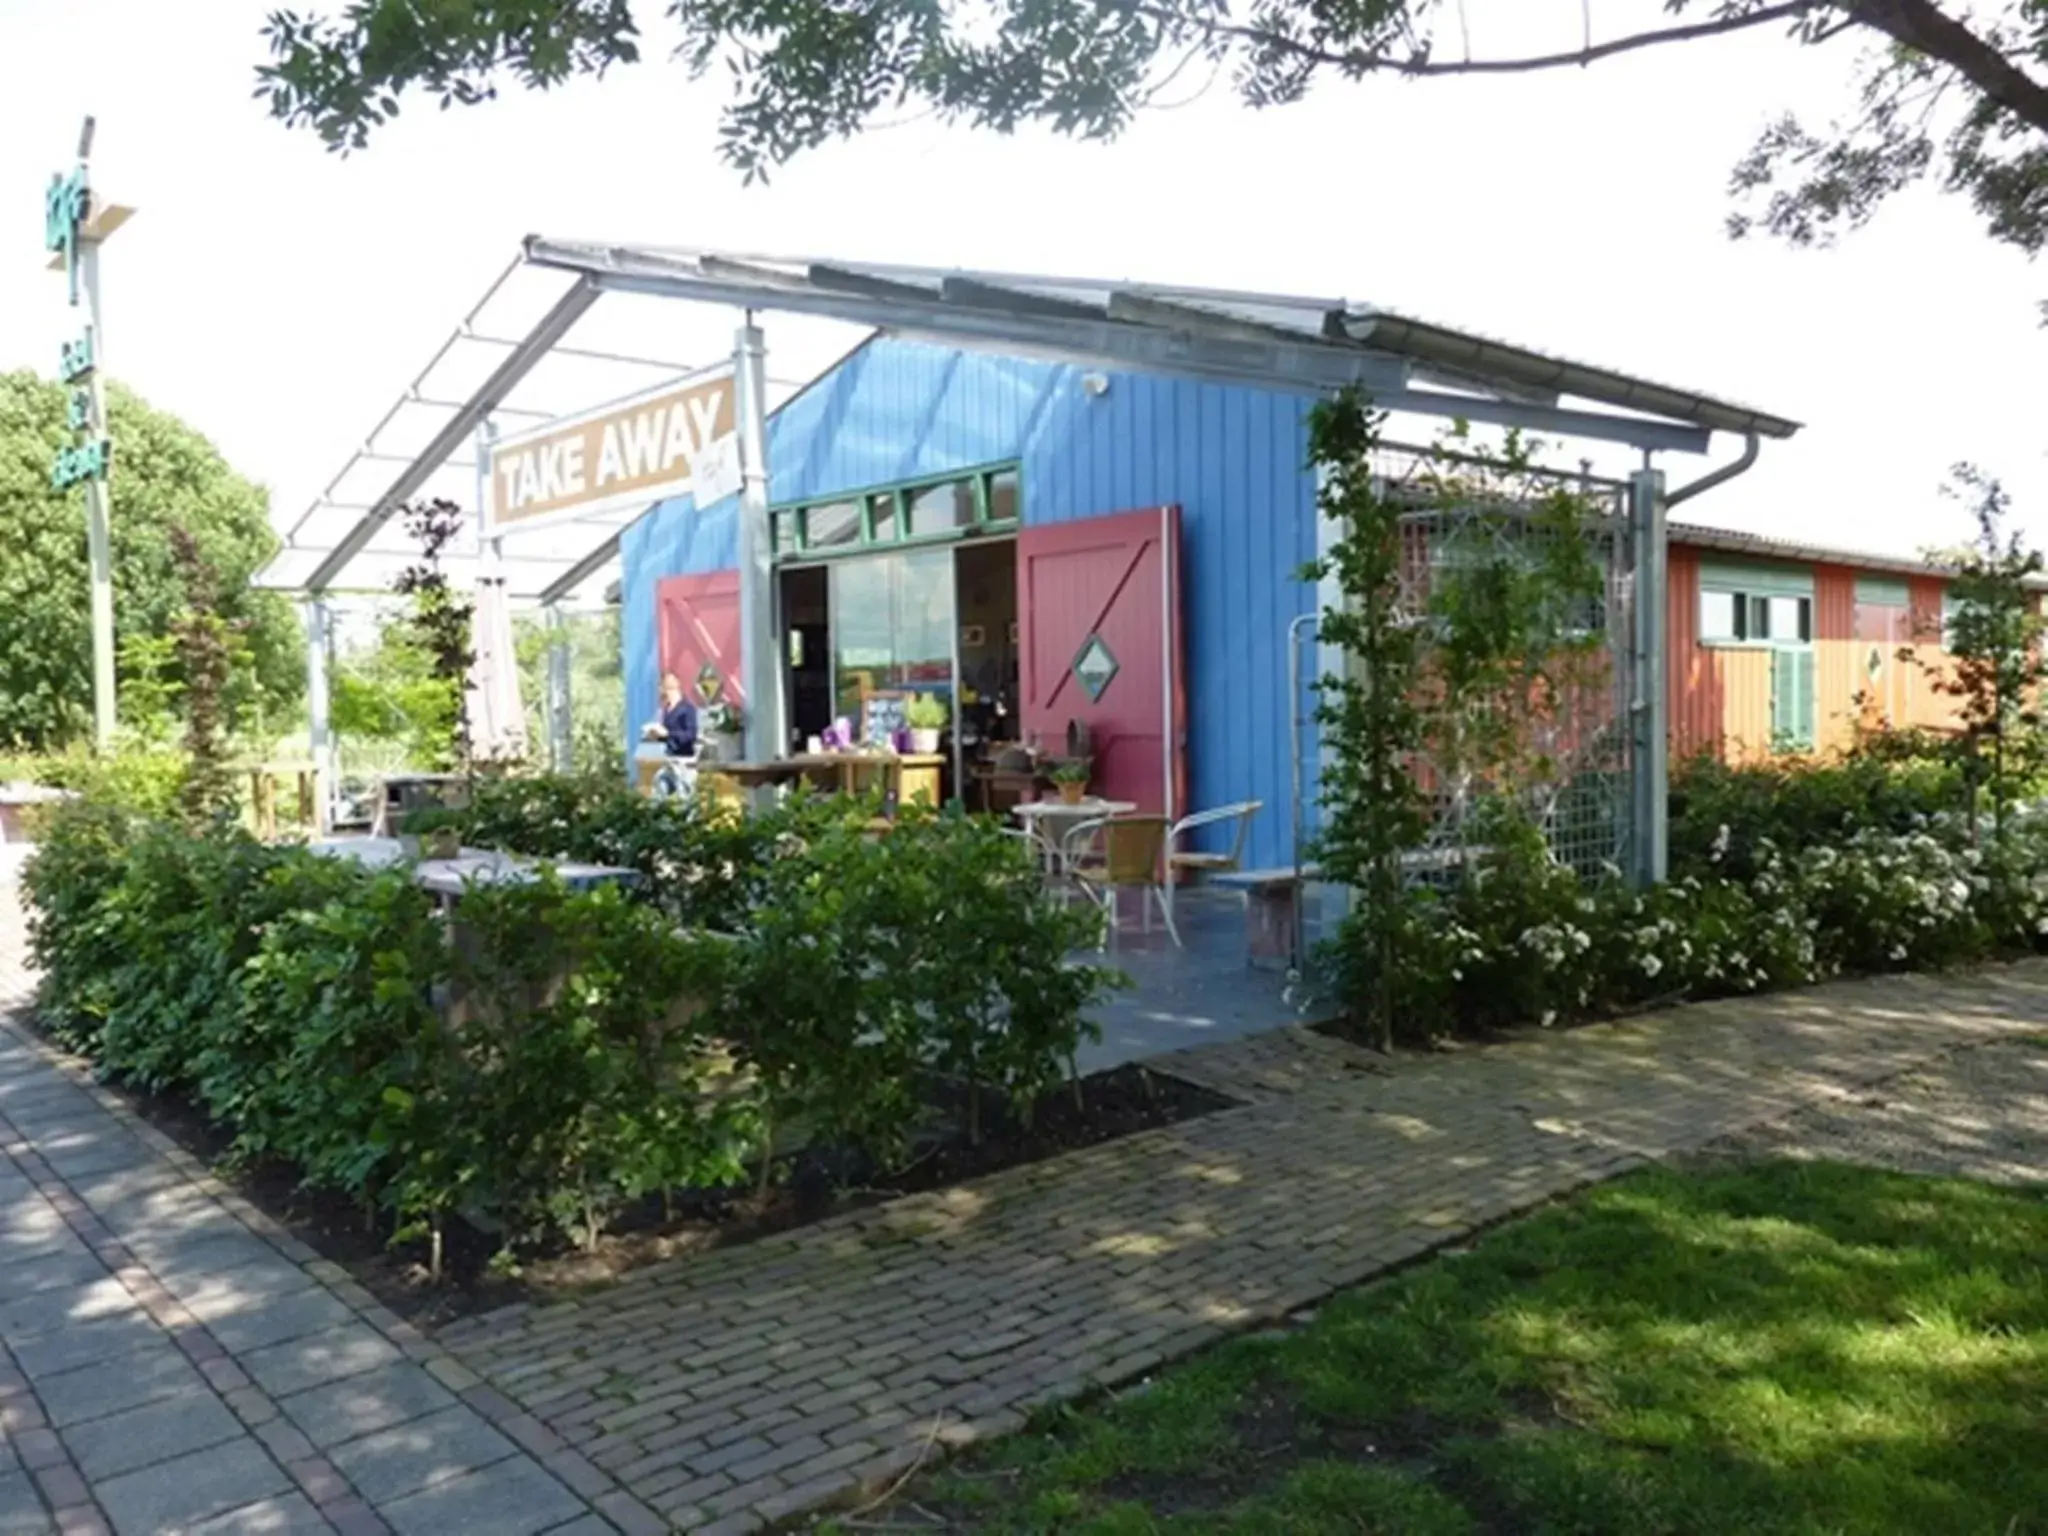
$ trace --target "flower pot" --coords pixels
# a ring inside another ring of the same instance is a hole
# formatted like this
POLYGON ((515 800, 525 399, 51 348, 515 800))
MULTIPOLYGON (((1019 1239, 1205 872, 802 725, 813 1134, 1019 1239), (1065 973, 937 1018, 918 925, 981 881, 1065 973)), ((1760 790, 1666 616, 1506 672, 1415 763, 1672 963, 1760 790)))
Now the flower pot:
POLYGON ((1078 805, 1084 798, 1087 786, 1083 783, 1063 782, 1056 786, 1062 802, 1068 805, 1078 805))
POLYGON ((935 754, 939 752, 941 731, 936 729, 912 728, 909 732, 911 752, 918 754, 935 754))

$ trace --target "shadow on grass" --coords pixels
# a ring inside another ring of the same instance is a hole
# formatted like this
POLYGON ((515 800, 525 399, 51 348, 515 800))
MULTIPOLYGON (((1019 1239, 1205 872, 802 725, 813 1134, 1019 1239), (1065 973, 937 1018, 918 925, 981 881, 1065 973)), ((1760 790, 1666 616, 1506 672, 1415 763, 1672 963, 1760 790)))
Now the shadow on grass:
POLYGON ((935 1529, 1137 1536, 1147 1532, 1314 1533, 1981 1532, 1994 1536, 2048 1532, 2048 1194, 1824 1164, 1775 1162, 1691 1173, 1655 1170, 1621 1180, 1490 1234, 1471 1248, 1334 1300, 1303 1330, 1228 1344, 1117 1400, 1069 1412, 911 1487, 903 1519, 935 1529))

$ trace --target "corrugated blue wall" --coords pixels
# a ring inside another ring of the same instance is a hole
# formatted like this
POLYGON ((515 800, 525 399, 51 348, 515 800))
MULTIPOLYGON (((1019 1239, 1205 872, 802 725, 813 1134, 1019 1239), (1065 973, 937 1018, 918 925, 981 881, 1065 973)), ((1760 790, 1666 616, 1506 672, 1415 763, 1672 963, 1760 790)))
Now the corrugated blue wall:
MULTIPOLYGON (((775 415, 770 424, 770 478, 775 502, 799 501, 1007 460, 1021 461, 1024 522, 1040 525, 1176 502, 1183 510, 1183 597, 1191 795, 1195 809, 1252 798, 1265 802, 1246 853, 1254 864, 1281 864, 1291 857, 1287 626, 1295 615, 1314 610, 1314 592, 1297 574, 1315 552, 1313 478, 1305 467, 1307 402, 1294 396, 1131 374, 1113 374, 1099 396, 1082 389, 1080 368, 880 339, 863 348, 775 415)), ((735 565, 734 502, 698 511, 686 497, 655 506, 622 536, 622 630, 629 724, 652 717, 658 653, 654 590, 659 578, 735 565)))
POLYGON ((1023 460, 1022 483, 1026 523, 1043 524, 1168 503, 1182 506, 1182 599, 1191 810, 1251 799, 1264 801, 1245 854, 1254 865, 1274 865, 1291 859, 1287 624, 1314 607, 1314 589, 1297 578, 1315 552, 1314 480, 1306 466, 1306 400, 1266 392, 1140 375, 1113 375, 1107 392, 1093 398, 1078 387, 1078 371, 1066 369, 1074 387, 1060 390, 1033 435, 1023 460))

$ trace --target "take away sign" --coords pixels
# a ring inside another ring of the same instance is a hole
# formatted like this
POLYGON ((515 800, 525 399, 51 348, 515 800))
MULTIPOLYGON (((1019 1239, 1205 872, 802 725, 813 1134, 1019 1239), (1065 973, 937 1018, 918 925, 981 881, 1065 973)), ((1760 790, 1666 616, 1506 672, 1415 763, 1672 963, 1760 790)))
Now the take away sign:
POLYGON ((610 510, 643 507, 670 495, 695 492, 701 505, 733 491, 731 467, 738 460, 733 366, 727 362, 634 397, 496 441, 488 448, 489 490, 483 533, 491 536, 610 510))

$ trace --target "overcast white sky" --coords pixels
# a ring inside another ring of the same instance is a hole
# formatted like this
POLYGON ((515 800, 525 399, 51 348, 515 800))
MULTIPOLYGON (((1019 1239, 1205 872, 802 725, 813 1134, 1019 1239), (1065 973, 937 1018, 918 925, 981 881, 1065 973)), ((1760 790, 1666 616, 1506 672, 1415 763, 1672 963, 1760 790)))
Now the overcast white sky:
MULTIPOLYGON (((652 62, 561 91, 444 113, 417 102, 363 154, 344 159, 272 121, 250 94, 267 0, 0 0, 0 253, 0 364, 51 372, 70 321, 40 250, 42 188, 70 160, 81 115, 97 114, 96 189, 142 210, 105 256, 106 324, 110 370, 212 436, 240 469, 272 487, 280 519, 302 509, 529 232, 1189 282, 1347 296, 1751 402, 1809 424, 1791 444, 1768 444, 1756 471, 1688 507, 1687 516, 1746 529, 1904 553, 1964 529, 1936 492, 1950 462, 1969 457, 2006 480, 2036 540, 2048 540, 2048 335, 2034 325, 2048 270, 1992 244, 1958 202, 1923 193, 1902 199, 1837 251, 1801 252, 1723 237, 1725 176, 1763 121, 1787 104, 1824 110, 1838 96, 1845 54, 1800 55, 1773 35, 1690 47, 1537 78, 1326 86, 1307 104, 1253 114, 1222 86, 1104 148, 1032 134, 1013 140, 917 122, 806 156, 766 187, 745 188, 712 152, 723 85, 664 62, 660 18, 649 15, 652 62)), ((1578 5, 1471 0, 1475 49, 1575 40, 1578 5)), ((1612 31, 1660 14, 1650 0, 1594 0, 1595 26, 1612 31)), ((818 358, 777 343, 770 321, 771 372, 809 368, 818 358)), ((1675 484, 1709 465, 1678 458, 1667 465, 1675 484)))

